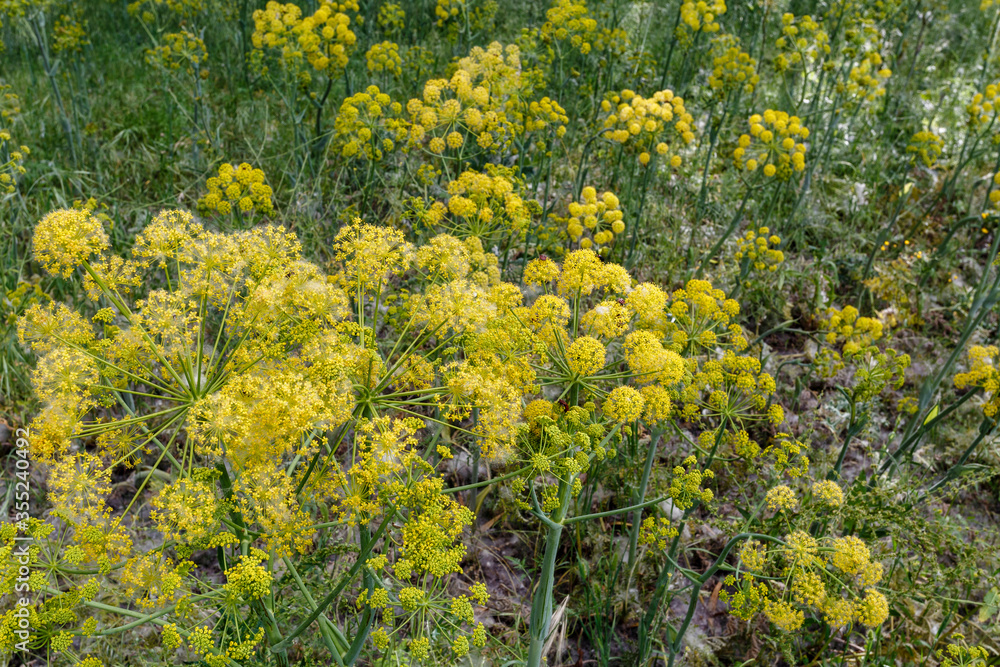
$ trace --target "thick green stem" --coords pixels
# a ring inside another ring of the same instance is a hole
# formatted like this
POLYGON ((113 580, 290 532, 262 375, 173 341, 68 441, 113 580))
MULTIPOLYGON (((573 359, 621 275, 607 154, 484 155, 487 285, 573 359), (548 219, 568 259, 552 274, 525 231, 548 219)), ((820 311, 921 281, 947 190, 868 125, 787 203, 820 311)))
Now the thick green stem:
POLYGON ((560 503, 553 517, 545 518, 536 504, 536 510, 547 526, 545 551, 542 566, 533 599, 529 630, 530 638, 527 667, 540 667, 544 657, 543 653, 544 645, 549 633, 553 604, 553 589, 555 582, 555 567, 564 521, 571 501, 572 479, 566 479, 559 482, 558 496, 560 503))

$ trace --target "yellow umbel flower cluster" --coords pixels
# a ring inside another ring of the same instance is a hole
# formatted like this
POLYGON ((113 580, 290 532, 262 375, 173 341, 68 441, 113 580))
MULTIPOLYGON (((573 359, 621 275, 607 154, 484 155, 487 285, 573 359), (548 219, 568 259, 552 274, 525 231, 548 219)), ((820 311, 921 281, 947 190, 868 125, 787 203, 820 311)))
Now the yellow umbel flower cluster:
POLYGON ((925 130, 915 133, 911 138, 907 146, 906 151, 922 162, 927 167, 933 167, 942 153, 943 152, 944 142, 942 138, 933 132, 925 130))
POLYGON ((626 146, 637 155, 639 162, 644 166, 649 164, 653 153, 662 157, 670 155, 669 162, 672 167, 679 167, 682 161, 681 156, 671 149, 670 143, 676 138, 684 146, 694 141, 693 118, 684 108, 684 100, 669 90, 658 91, 650 98, 645 98, 629 90, 624 90, 619 94, 611 94, 601 104, 601 109, 606 115, 600 122, 600 134, 606 139, 626 146))
POLYGON ((969 124, 973 129, 979 129, 986 126, 992 126, 992 121, 995 121, 1000 110, 1000 84, 991 83, 981 92, 976 93, 966 108, 968 114, 969 124))
POLYGON ((767 109, 762 115, 754 114, 747 120, 750 127, 749 133, 741 135, 738 140, 738 147, 733 151, 734 164, 741 169, 752 173, 761 167, 764 176, 768 178, 775 177, 779 180, 788 180, 794 172, 804 171, 806 146, 803 142, 809 135, 809 130, 803 126, 798 116, 790 116, 786 112, 767 109))
POLYGON ((739 38, 726 32, 713 38, 711 47, 712 71, 708 78, 709 87, 720 97, 724 97, 737 90, 749 95, 755 90, 760 78, 757 72, 757 61, 746 52, 741 50, 739 38))
POLYGON ((546 41, 566 42, 572 48, 584 55, 590 53, 594 41, 597 36, 598 25, 596 20, 590 16, 585 0, 554 0, 551 7, 546 11, 546 20, 541 29, 541 38, 546 41))
POLYGON ((389 75, 398 76, 402 75, 402 61, 399 52, 399 47, 396 43, 389 41, 383 41, 383 42, 372 45, 366 53, 366 59, 368 70, 373 73, 379 73, 384 72, 389 75))
MULTIPOLYGON (((784 580, 786 585, 772 589, 764 584, 754 585, 755 578, 751 574, 744 577, 754 588, 754 604, 733 605, 732 614, 747 621, 760 611, 782 632, 794 632, 803 625, 806 613, 814 613, 835 629, 845 627, 857 622, 871 628, 881 625, 889 616, 888 601, 875 587, 882 577, 882 564, 871 560, 869 548, 858 537, 818 538, 798 529, 785 536, 781 547, 752 542, 746 543, 740 557, 749 550, 749 556, 744 564, 752 571, 784 580)), ((787 496, 777 506, 790 507, 793 499, 786 487, 774 487, 787 496)), ((729 586, 746 586, 747 582, 739 583, 735 577, 728 577, 725 583, 729 586)), ((719 599, 736 600, 736 594, 725 592, 719 599)))
POLYGON ((101 220, 88 209, 63 209, 48 214, 37 225, 33 239, 34 257, 46 271, 68 278, 77 267, 81 265, 94 255, 102 253, 110 245, 101 220))
POLYGON ((983 389, 986 394, 986 399, 983 405, 983 413, 989 417, 995 417, 1000 407, 1000 370, 998 370, 998 359, 1000 352, 996 346, 984 346, 974 345, 969 349, 968 356, 969 370, 955 375, 954 382, 956 388, 961 389, 976 387, 983 389))
POLYGON ((399 3, 387 2, 380 6, 377 16, 377 23, 387 35, 396 35, 402 32, 405 25, 406 12, 399 3))
POLYGON ((164 34, 162 45, 146 50, 146 59, 149 64, 163 67, 169 70, 179 70, 183 67, 189 75, 208 78, 208 70, 204 67, 208 57, 204 41, 199 37, 187 31, 164 34))
POLYGON ((340 148, 341 155, 349 159, 356 158, 376 161, 381 161, 386 154, 396 149, 407 137, 406 123, 400 119, 403 107, 373 85, 364 90, 346 98, 342 103, 334 123, 335 142, 340 148))
POLYGON ((739 262, 746 258, 752 267, 758 271, 764 271, 775 272, 780 264, 784 261, 784 253, 776 248, 781 242, 780 237, 771 233, 769 227, 761 227, 755 231, 751 229, 746 232, 742 238, 734 259, 739 262))
POLYGON ((607 250, 601 246, 609 246, 614 240, 615 236, 624 233, 625 225, 618 197, 610 191, 604 192, 599 199, 594 187, 586 186, 581 190, 581 202, 571 202, 569 206, 569 217, 567 229, 571 239, 585 249, 596 245, 599 252, 607 250), (583 238, 585 231, 589 231, 591 237, 583 238))
POLYGON ((478 47, 473 48, 469 56, 460 60, 455 74, 449 79, 433 79, 425 83, 422 99, 412 99, 405 105, 410 122, 410 146, 426 146, 431 154, 440 155, 449 150, 469 156, 481 151, 490 154, 500 152, 508 146, 516 129, 506 115, 506 107, 520 99, 522 88, 519 48, 512 45, 505 47, 494 41, 486 50, 478 47))
MULTIPOLYGON (((991 656, 987 649, 976 646, 967 647, 956 643, 949 643, 945 648, 937 650, 936 655, 942 667, 987 667, 987 661, 991 656)), ((983 10, 992 5, 992 0, 983 0, 982 5, 983 10)), ((952 635, 953 639, 960 642, 964 640, 964 636, 956 633, 952 635)))
POLYGON ((831 51, 829 36, 819 23, 809 15, 805 15, 797 17, 790 13, 784 13, 782 17, 782 35, 774 42, 780 53, 774 58, 773 65, 776 71, 784 72, 790 69, 802 69, 825 58, 831 51))
POLYGON ((258 213, 268 215, 273 214, 272 188, 265 183, 265 175, 263 171, 246 163, 235 166, 229 163, 222 163, 219 168, 217 176, 209 178, 206 183, 208 191, 198 202, 199 208, 225 215, 237 212, 242 216, 258 213))
POLYGON ((863 56, 858 64, 851 67, 846 81, 840 81, 837 85, 837 92, 847 95, 848 103, 856 103, 871 102, 885 95, 884 82, 890 78, 892 73, 890 69, 882 66, 883 62, 881 55, 876 51, 870 51, 863 56))
POLYGON ((714 474, 710 468, 702 471, 697 469, 697 458, 693 454, 684 460, 681 465, 675 466, 668 493, 677 509, 686 510, 694 506, 696 502, 709 503, 714 496, 710 489, 702 488, 706 480, 714 479, 714 474))
POLYGON ((258 67, 266 71, 262 61, 263 51, 276 51, 282 65, 296 76, 302 85, 308 85, 311 79, 306 63, 314 71, 335 78, 347 65, 349 56, 357 40, 355 33, 350 29, 351 19, 347 12, 359 12, 357 0, 347 0, 342 3, 323 1, 313 15, 303 17, 301 9, 293 3, 283 4, 270 0, 264 9, 253 11, 254 31, 251 40, 257 55, 258 67))
POLYGON ((446 190, 450 196, 446 203, 436 202, 418 213, 428 225, 463 238, 476 237, 487 242, 504 242, 509 244, 510 240, 523 237, 532 219, 532 210, 538 206, 524 200, 520 194, 524 187, 523 180, 513 168, 487 164, 485 174, 470 169, 465 171, 456 179, 447 183, 446 190))
POLYGON ((91 44, 88 35, 86 21, 82 22, 76 18, 63 14, 57 18, 53 27, 52 42, 52 50, 56 53, 77 54, 82 53, 84 47, 91 44))
POLYGON ((859 312, 854 306, 848 306, 841 310, 830 306, 820 317, 820 328, 826 331, 825 339, 827 343, 833 345, 842 343, 842 352, 846 357, 858 353, 883 337, 884 329, 882 322, 875 318, 859 317, 859 312))
POLYGON ((18 96, 10 91, 10 85, 0 83, 0 139, 0 193, 10 194, 15 191, 17 177, 27 172, 22 162, 31 151, 27 146, 14 144, 10 129, 5 128, 20 116, 20 101, 18 96))
POLYGON ((685 0, 680 7, 680 22, 676 31, 676 36, 682 46, 687 47, 693 43, 695 35, 700 32, 711 33, 718 32, 720 28, 717 18, 727 11, 725 0, 714 0, 710 3, 703 0, 685 0))
POLYGON ((436 0, 435 8, 434 12, 437 19, 436 23, 438 27, 443 27, 452 20, 457 18, 461 12, 466 10, 466 0, 436 0))

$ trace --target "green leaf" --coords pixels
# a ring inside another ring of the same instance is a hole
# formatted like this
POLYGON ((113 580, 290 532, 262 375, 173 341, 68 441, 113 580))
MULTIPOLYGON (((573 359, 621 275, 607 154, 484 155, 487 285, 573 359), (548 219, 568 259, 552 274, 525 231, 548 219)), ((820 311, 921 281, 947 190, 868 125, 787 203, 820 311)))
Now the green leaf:
POLYGON ((978 618, 980 623, 984 623, 1000 610, 1000 588, 993 586, 985 596, 983 604, 978 613, 978 618))
POLYGON ((922 425, 927 425, 931 421, 938 415, 939 409, 939 405, 935 405, 930 411, 924 421, 922 425))

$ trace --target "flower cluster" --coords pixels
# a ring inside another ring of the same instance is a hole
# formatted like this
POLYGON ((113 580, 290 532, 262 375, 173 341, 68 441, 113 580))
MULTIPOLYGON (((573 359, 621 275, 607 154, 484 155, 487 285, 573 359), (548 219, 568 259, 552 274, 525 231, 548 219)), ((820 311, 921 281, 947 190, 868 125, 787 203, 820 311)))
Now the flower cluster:
POLYGON ((955 374, 954 383, 957 389, 965 389, 973 387, 981 388, 986 394, 986 399, 983 405, 983 413, 989 417, 994 417, 1000 409, 1000 373, 997 363, 1000 352, 996 346, 984 346, 974 345, 968 350, 969 370, 955 374))
MULTIPOLYGON (((875 587, 882 578, 883 569, 881 563, 872 560, 868 546, 858 537, 818 538, 798 529, 784 536, 781 546, 765 550, 760 543, 745 547, 741 555, 748 552, 750 569, 755 572, 778 575, 788 586, 774 589, 764 584, 754 584, 755 578, 750 575, 742 576, 754 587, 753 604, 739 604, 747 597, 737 598, 740 593, 722 592, 719 598, 731 603, 732 613, 747 621, 761 611, 774 626, 784 632, 793 632, 802 627, 807 613, 815 614, 833 629, 845 628, 856 622, 869 627, 878 627, 889 617, 888 600, 875 587)), ((730 587, 748 585, 731 575, 725 582, 730 587)), ((787 507, 790 501, 782 500, 776 502, 787 507)))
POLYGON ((684 100, 669 90, 658 91, 648 99, 629 90, 625 90, 618 94, 612 94, 600 104, 605 115, 600 122, 600 134, 606 139, 626 146, 637 155, 639 162, 644 166, 649 164, 653 153, 664 157, 670 154, 669 162, 672 167, 679 167, 683 159, 669 144, 676 138, 682 146, 694 141, 693 118, 685 109, 684 100))
POLYGON ((751 229, 744 234, 734 258, 738 263, 746 259, 749 265, 758 271, 764 271, 775 272, 780 264, 784 261, 784 255, 782 251, 776 248, 782 243, 780 237, 771 233, 769 227, 761 227, 755 231, 751 229))
POLYGON ((1000 86, 996 83, 991 83, 981 92, 976 93, 966 108, 969 120, 969 125, 974 129, 979 129, 988 126, 992 127, 1000 110, 1000 86))
POLYGON ((396 3, 390 2, 386 2, 381 5, 378 12, 377 19, 377 23, 387 35, 396 35, 402 32, 405 25, 406 13, 402 6, 396 3))
POLYGON ((76 18, 64 14, 57 18, 53 27, 52 48, 55 53, 78 54, 82 52, 85 47, 91 44, 88 34, 86 21, 82 22, 76 18))
POLYGON ((936 134, 930 131, 925 130, 916 133, 912 136, 906 148, 906 152, 919 159, 928 168, 933 167, 942 153, 943 152, 944 142, 942 138, 936 134))
POLYGON ((599 199, 594 187, 588 186, 581 191, 581 202, 570 202, 569 209, 568 232, 572 240, 580 243, 581 248, 588 248, 595 246, 599 249, 612 243, 616 235, 620 235, 626 230, 618 197, 610 191, 603 193, 599 199), (582 238, 586 230, 589 230, 590 238, 582 238))
POLYGON ((712 70, 708 78, 709 87, 720 97, 724 97, 737 90, 749 95, 754 91, 760 79, 757 73, 757 61, 746 52, 740 49, 739 39, 733 35, 726 33, 713 38, 711 47, 712 65, 712 70))
POLYGON ((598 22, 589 14, 585 0, 555 0, 546 13, 546 20, 541 29, 541 37, 546 41, 566 42, 569 46, 584 55, 590 53, 594 39, 597 37, 598 22))
POLYGON ((835 345, 842 344, 842 351, 845 356, 851 356, 867 348, 883 337, 884 327, 880 320, 867 317, 860 317, 857 309, 852 306, 848 306, 841 310, 830 306, 820 317, 820 328, 826 331, 825 339, 828 344, 835 345))
POLYGON ((399 52, 399 47, 396 43, 389 41, 373 44, 366 53, 366 59, 368 70, 374 73, 379 73, 384 72, 390 75, 399 76, 402 74, 402 62, 399 52))
POLYGON ((508 105, 517 103, 522 91, 519 48, 512 45, 505 48, 495 41, 485 50, 475 46, 469 56, 460 60, 455 74, 449 79, 433 79, 426 82, 421 99, 412 99, 405 105, 410 124, 408 141, 410 146, 425 146, 432 155, 440 155, 448 151, 470 155, 480 151, 489 154, 500 152, 512 141, 516 129, 506 113, 508 105))
POLYGON ((495 165, 487 165, 486 173, 482 173, 472 170, 466 170, 446 186, 449 197, 446 203, 436 202, 420 215, 426 223, 460 237, 477 237, 484 241, 506 241, 523 236, 532 218, 532 203, 522 199, 523 181, 514 169, 495 165))
POLYGON ((837 92, 845 94, 849 102, 856 104, 873 101, 885 95, 884 83, 892 74, 891 70, 883 65, 883 59, 877 51, 870 51, 863 55, 858 64, 851 67, 846 81, 838 82, 837 92))
POLYGON ((401 119, 402 107, 398 102, 394 102, 376 86, 372 85, 364 90, 346 98, 342 103, 334 123, 335 141, 343 157, 349 159, 358 158, 377 162, 383 160, 385 154, 394 151, 407 137, 406 123, 401 119))
POLYGON ((738 146, 733 153, 734 162, 738 168, 751 172, 761 168, 764 176, 768 178, 775 177, 780 180, 788 180, 794 171, 800 172, 804 170, 806 146, 803 142, 809 135, 809 130, 803 126, 798 116, 790 116, 785 112, 768 109, 762 115, 754 114, 748 120, 750 127, 749 133, 739 136, 738 146))
POLYGON ((782 35, 774 42, 780 53, 774 58, 773 65, 776 71, 783 72, 792 69, 803 69, 814 63, 825 59, 831 50, 829 36, 817 21, 807 14, 797 17, 788 12, 782 15, 782 35))
POLYGON ((222 163, 219 168, 217 176, 211 177, 206 182, 208 191, 198 202, 199 208, 225 215, 237 212, 243 216, 259 213, 269 216, 274 210, 271 187, 266 184, 264 172, 245 163, 235 166, 229 163, 222 163))
POLYGON ((710 33, 719 32, 720 26, 716 19, 727 11, 725 0, 714 0, 710 3, 703 0, 685 0, 680 6, 680 22, 676 31, 676 36, 682 46, 690 46, 693 42, 694 38, 699 32, 710 33))
POLYGON ((307 85, 312 79, 306 64, 314 71, 334 77, 347 66, 349 55, 357 40, 355 33, 351 29, 351 19, 347 12, 359 12, 357 0, 350 0, 340 3, 324 0, 312 15, 303 17, 301 9, 293 3, 282 4, 273 0, 269 0, 265 9, 253 11, 254 30, 252 41, 259 67, 267 71, 262 62, 263 51, 277 52, 281 64, 295 75, 302 85, 307 85))
POLYGON ((207 52, 203 39, 187 31, 182 32, 165 34, 162 45, 147 50, 146 55, 147 62, 163 67, 169 70, 177 70, 184 68, 188 74, 207 79, 208 71, 205 67, 207 60, 207 52))

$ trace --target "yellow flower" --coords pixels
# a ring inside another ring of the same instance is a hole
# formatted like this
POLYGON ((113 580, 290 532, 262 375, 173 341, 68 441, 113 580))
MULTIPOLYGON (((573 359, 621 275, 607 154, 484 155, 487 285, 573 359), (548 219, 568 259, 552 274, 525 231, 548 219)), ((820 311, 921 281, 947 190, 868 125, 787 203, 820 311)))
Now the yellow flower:
POLYGON ((801 610, 796 610, 792 605, 784 601, 767 600, 765 604, 764 613, 767 618, 779 629, 785 632, 792 632, 800 628, 804 621, 804 614, 801 610))
POLYGON ((765 501, 769 509, 782 511, 783 510, 791 510, 798 506, 798 499, 792 489, 786 485, 779 485, 770 489, 766 495, 765 501))
POLYGON ((828 480, 822 480, 814 483, 812 488, 814 497, 824 504, 833 507, 838 507, 843 504, 844 500, 843 492, 839 485, 832 481, 828 480))
POLYGON ((642 416, 645 401, 642 395, 632 387, 620 386, 612 390, 606 398, 603 409, 605 416, 617 423, 625 423, 635 421, 642 416))
POLYGON ((567 363, 571 372, 584 377, 595 375, 605 364, 605 347, 596 339, 589 336, 582 336, 573 342, 566 350, 567 363))
POLYGON ((103 228, 102 222, 86 209, 61 209, 48 214, 36 226, 33 239, 34 258, 50 273, 68 278, 76 268, 89 260, 93 255, 101 253, 109 247, 109 239, 103 228))

